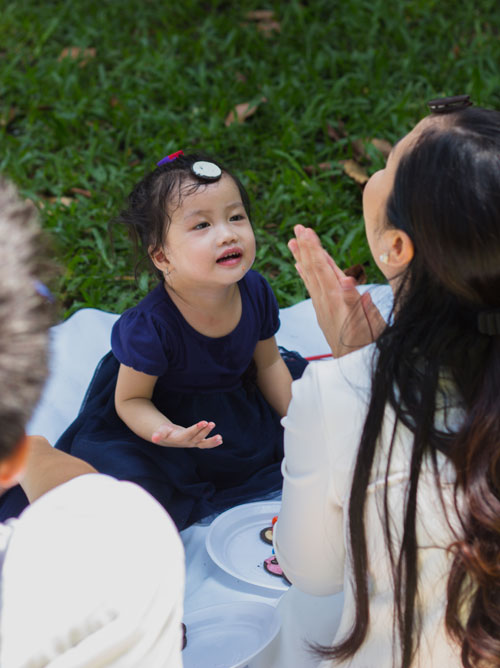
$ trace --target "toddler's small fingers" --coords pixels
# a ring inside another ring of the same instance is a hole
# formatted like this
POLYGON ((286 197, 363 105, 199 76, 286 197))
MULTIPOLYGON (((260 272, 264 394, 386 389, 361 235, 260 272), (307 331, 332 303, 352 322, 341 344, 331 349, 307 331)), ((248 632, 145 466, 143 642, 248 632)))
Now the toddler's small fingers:
POLYGON ((184 440, 191 440, 196 439, 201 431, 207 429, 208 425, 213 424, 204 420, 200 421, 193 425, 184 429, 183 436, 184 440))
POLYGON ((216 447, 222 444, 223 440, 221 434, 216 435, 209 438, 205 438, 195 445, 201 449, 208 449, 216 447))
POLYGON ((202 422, 197 423, 196 427, 198 428, 195 435, 195 439, 203 438, 212 431, 215 426, 215 422, 200 421, 202 422))

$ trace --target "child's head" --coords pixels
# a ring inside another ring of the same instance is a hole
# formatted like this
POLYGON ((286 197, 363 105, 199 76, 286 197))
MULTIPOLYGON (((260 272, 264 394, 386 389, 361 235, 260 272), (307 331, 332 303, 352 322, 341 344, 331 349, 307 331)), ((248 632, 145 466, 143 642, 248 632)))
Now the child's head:
POLYGON ((13 185, 0 178, 0 426, 0 462, 13 453, 23 437, 26 424, 40 395, 47 374, 47 357, 48 333, 51 317, 45 300, 37 288, 42 266, 45 262, 41 233, 33 204, 20 199, 13 185))
MULTIPOLYGON (((160 165, 135 186, 128 198, 128 207, 121 212, 119 220, 128 226, 135 241, 141 246, 145 257, 151 258, 151 253, 165 244, 173 213, 181 206, 185 197, 211 186, 212 181, 196 174, 193 170, 193 164, 205 160, 220 168, 222 176, 231 178, 237 188, 248 218, 250 218, 250 202, 248 194, 239 179, 216 160, 204 154, 180 154, 173 160, 160 165)), ((160 277, 163 273, 156 268, 156 272, 160 277)))
POLYGON ((403 273, 407 297, 426 286, 427 297, 432 292, 441 300, 445 294, 471 311, 500 306, 500 112, 469 107, 452 113, 427 116, 405 137, 394 148, 383 177, 375 176, 375 183, 369 183, 364 195, 367 223, 367 233, 375 259, 388 278, 403 273), (397 243, 403 244, 409 241, 406 247, 409 253, 407 257, 398 257, 397 243), (374 186, 379 186, 380 206, 373 202, 374 186))

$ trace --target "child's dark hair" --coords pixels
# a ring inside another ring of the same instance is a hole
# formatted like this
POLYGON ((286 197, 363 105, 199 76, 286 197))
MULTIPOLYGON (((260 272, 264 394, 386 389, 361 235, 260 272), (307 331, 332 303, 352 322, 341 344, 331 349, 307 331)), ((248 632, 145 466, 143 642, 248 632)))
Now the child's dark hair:
POLYGON ((150 258, 150 249, 156 249, 164 243, 171 220, 171 214, 181 204, 184 197, 202 187, 207 187, 212 182, 199 176, 192 171, 193 164, 198 161, 207 161, 215 164, 234 181, 239 190, 244 208, 250 220, 250 200, 247 192, 238 178, 217 160, 205 154, 193 153, 179 156, 172 161, 161 165, 144 177, 133 189, 128 197, 128 205, 120 214, 116 221, 127 226, 136 248, 141 254, 138 264, 147 259, 149 265, 156 275, 161 278, 162 274, 154 265, 150 258))

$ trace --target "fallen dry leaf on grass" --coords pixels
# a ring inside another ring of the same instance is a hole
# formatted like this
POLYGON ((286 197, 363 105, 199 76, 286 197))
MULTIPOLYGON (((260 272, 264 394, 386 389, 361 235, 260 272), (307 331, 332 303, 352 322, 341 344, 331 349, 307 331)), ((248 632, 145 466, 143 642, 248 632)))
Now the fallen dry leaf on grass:
POLYGON ((327 171, 332 169, 332 163, 328 162, 321 162, 323 163, 319 163, 316 165, 308 165, 304 167, 304 171, 310 176, 314 175, 318 170, 321 171, 327 171))
POLYGON ((267 102, 267 98, 263 97, 259 101, 255 102, 249 102, 241 103, 235 106, 235 110, 232 110, 225 119, 226 128, 235 122, 242 123, 256 112, 261 103, 267 102))
POLYGON ((270 37, 273 32, 281 32, 281 24, 275 19, 274 10, 253 10, 255 11, 250 11, 245 14, 245 18, 254 22, 258 30, 268 37, 270 37))
POLYGON ((327 133, 328 137, 334 141, 339 141, 341 138, 341 136, 337 130, 332 126, 328 124, 327 125, 327 133))
POLYGON ((44 209, 46 205, 46 201, 52 204, 59 204, 67 208, 71 206, 72 203, 76 201, 76 199, 72 197, 68 197, 64 196, 59 198, 54 196, 49 196, 39 195, 39 199, 35 203, 42 209, 44 209))
POLYGON ((91 191, 81 188, 77 187, 73 187, 69 189, 72 193, 79 194, 85 197, 90 198, 91 198, 91 191))
POLYGON ((19 110, 15 107, 11 106, 13 107, 10 107, 8 113, 5 115, 0 116, 0 126, 5 126, 9 124, 16 116, 17 115, 19 110))
POLYGON ((375 148, 376 148, 383 154, 386 160, 392 148, 392 144, 388 140, 376 138, 372 138, 371 142, 375 148))
POLYGON ((358 183, 362 185, 366 183, 370 179, 365 169, 354 160, 352 159, 338 161, 343 165, 345 173, 351 178, 358 183))
POLYGON ((374 138, 368 138, 364 139, 357 139, 352 142, 352 146, 355 156, 359 158, 370 159, 365 146, 370 143, 381 152, 384 157, 387 158, 392 148, 392 144, 388 141, 384 139, 374 138))
POLYGON ((356 158, 367 159, 368 155, 365 147, 364 140, 360 139, 356 139, 351 142, 353 153, 356 158))
POLYGON ((263 33, 267 36, 270 36, 272 32, 281 32, 281 26, 279 22, 275 21, 263 21, 257 23, 257 29, 263 33))
POLYGON ((257 21, 274 20, 274 10, 254 10, 252 11, 248 11, 244 16, 249 20, 257 21))
POLYGON ((63 196, 64 197, 58 198, 54 197, 50 198, 51 203, 56 203, 60 202, 63 206, 67 207, 71 206, 72 203, 76 201, 76 199, 75 198, 63 196))
POLYGON ((346 136, 344 121, 340 120, 337 123, 337 128, 328 123, 326 127, 327 133, 330 139, 334 141, 338 141, 346 136))
POLYGON ((61 52, 58 58, 58 61, 61 61, 67 58, 74 60, 79 60, 79 66, 84 67, 88 63, 90 59, 95 58, 96 54, 96 48, 88 48, 84 49, 79 47, 65 47, 61 52))

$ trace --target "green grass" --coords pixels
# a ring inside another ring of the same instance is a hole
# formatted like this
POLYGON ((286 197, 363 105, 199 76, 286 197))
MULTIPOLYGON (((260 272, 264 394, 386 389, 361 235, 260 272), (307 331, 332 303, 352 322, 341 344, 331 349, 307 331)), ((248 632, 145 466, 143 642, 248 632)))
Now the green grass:
MULTIPOLYGON (((129 190, 164 155, 178 149, 202 149, 218 156, 239 174, 252 195, 258 251, 255 267, 270 279, 282 307, 306 296, 286 245, 296 223, 312 224, 341 266, 363 262, 371 280, 380 279, 365 242, 361 212, 361 187, 344 174, 339 160, 354 157, 353 140, 376 137, 395 141, 426 113, 427 98, 468 92, 477 105, 500 107, 500 14, 496 0, 413 0, 308 0, 283 2, 238 2, 96 0, 70 1, 0 0, 0 171, 16 182, 24 195, 43 205, 42 224, 52 233, 62 272, 55 289, 65 316, 84 306, 119 312, 136 302, 149 286, 145 273, 136 285, 126 236, 116 229, 113 247, 108 238, 108 222, 118 213, 129 190), (226 127, 224 120, 236 103, 267 99, 247 122, 226 127), (245 14, 254 9, 273 9, 281 30, 266 36, 245 14), (96 50, 86 63, 59 56, 66 47, 96 50), (309 175, 303 167, 329 161, 332 169, 309 175), (342 122, 346 135, 336 142, 329 137, 328 126, 338 128, 342 122), (90 191, 91 197, 73 193, 72 187, 90 191)), ((364 164, 370 174, 384 163, 381 154, 370 146, 364 164)))

